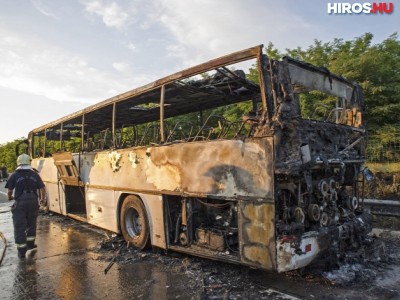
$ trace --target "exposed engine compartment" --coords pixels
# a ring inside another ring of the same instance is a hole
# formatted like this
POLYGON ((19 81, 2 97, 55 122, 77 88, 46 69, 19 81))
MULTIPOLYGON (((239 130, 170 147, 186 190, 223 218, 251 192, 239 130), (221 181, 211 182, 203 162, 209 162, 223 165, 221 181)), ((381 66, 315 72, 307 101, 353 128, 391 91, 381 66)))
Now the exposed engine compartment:
POLYGON ((213 199, 191 198, 182 198, 174 196, 166 196, 166 215, 168 219, 168 238, 170 245, 185 247, 200 248, 204 251, 212 251, 223 252, 230 255, 237 255, 239 242, 238 235, 238 210, 236 201, 230 201, 213 199))
POLYGON ((303 234, 310 232, 318 233, 318 246, 320 250, 328 250, 333 261, 343 258, 346 251, 358 249, 363 245, 366 235, 372 228, 370 214, 364 211, 362 203, 365 174, 368 170, 363 167, 364 148, 362 142, 363 130, 355 130, 344 125, 336 124, 330 124, 307 120, 301 120, 299 129, 282 135, 280 142, 281 147, 277 151, 278 158, 275 179, 276 193, 276 226, 277 238, 282 243, 289 242, 297 255, 305 254, 307 249, 300 249, 300 241, 303 234))

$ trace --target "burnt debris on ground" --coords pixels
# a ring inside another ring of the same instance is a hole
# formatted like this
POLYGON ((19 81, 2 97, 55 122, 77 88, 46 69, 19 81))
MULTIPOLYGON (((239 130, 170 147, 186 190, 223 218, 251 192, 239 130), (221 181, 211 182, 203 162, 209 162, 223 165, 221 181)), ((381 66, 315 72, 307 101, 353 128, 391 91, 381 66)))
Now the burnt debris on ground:
MULTIPOLYGON (((101 260, 108 264, 114 264, 107 272, 113 272, 113 268, 118 268, 131 265, 134 271, 135 264, 145 263, 158 266, 162 270, 176 274, 185 275, 186 281, 184 285, 193 290, 201 290, 202 299, 246 299, 250 298, 265 299, 291 299, 287 294, 291 293, 301 298, 336 299, 350 291, 363 289, 370 299, 384 295, 386 299, 395 299, 400 297, 397 291, 388 287, 381 286, 376 282, 385 282, 393 273, 400 272, 400 238, 393 235, 389 231, 381 233, 380 236, 371 235, 370 244, 362 250, 348 255, 338 264, 327 269, 327 265, 312 266, 308 268, 279 274, 257 270, 246 267, 219 262, 153 248, 142 251, 128 246, 120 235, 101 230, 99 230, 99 240, 97 246, 85 250, 93 252, 93 259, 101 260), (281 293, 279 291, 285 291, 286 295, 281 293)), ((62 216, 47 214, 43 214, 41 218, 50 218, 55 222, 61 223, 61 227, 66 230, 70 227, 80 225, 84 228, 90 226, 62 216)), ((347 299, 357 299, 357 296, 347 295, 347 299)))

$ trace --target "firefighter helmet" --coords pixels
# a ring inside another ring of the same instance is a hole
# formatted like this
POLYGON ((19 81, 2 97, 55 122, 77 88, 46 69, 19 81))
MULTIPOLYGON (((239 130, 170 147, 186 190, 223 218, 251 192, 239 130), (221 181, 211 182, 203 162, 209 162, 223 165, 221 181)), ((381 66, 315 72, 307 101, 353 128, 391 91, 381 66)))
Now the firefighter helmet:
POLYGON ((30 165, 31 161, 31 159, 29 155, 25 154, 20 154, 22 155, 18 156, 17 160, 17 164, 18 166, 23 165, 30 165))

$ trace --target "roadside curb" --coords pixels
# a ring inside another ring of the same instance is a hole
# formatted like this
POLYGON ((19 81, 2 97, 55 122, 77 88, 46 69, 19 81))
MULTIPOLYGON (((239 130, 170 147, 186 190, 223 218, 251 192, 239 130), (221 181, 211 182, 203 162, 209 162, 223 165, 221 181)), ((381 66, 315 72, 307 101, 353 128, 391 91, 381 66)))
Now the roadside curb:
POLYGON ((378 237, 389 237, 387 236, 399 238, 400 236, 400 231, 393 230, 380 228, 373 228, 371 232, 371 233, 376 235, 378 237))

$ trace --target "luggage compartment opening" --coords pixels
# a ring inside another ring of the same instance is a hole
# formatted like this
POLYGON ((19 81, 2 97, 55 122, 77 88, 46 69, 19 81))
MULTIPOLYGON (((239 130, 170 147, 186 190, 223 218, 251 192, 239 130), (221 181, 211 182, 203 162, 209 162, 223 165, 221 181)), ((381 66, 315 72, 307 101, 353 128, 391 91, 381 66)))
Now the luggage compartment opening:
POLYGON ((84 187, 80 186, 70 186, 66 185, 65 188, 65 195, 67 215, 71 217, 79 220, 83 219, 86 220, 87 218, 86 206, 85 201, 85 192, 84 187))

